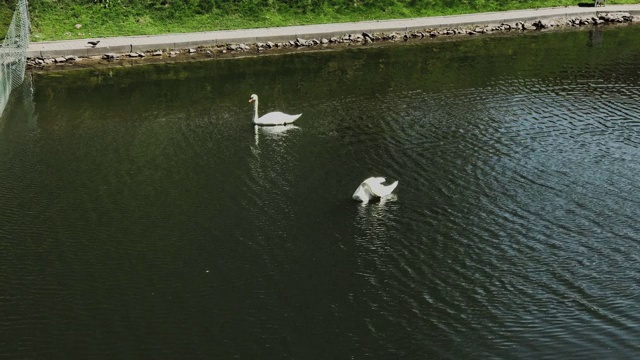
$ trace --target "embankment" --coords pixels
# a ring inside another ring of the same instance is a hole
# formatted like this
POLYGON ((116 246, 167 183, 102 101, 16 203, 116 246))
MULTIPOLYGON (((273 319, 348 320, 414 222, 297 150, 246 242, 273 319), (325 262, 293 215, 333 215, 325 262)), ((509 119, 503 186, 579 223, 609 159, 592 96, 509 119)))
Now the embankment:
POLYGON ((605 26, 611 24, 633 23, 634 17, 640 15, 640 5, 619 5, 594 8, 574 7, 511 11, 411 19, 283 27, 150 36, 120 37, 89 40, 100 41, 95 47, 87 43, 87 39, 51 42, 30 43, 28 54, 30 68, 40 68, 70 66, 85 64, 111 64, 115 62, 178 61, 186 58, 215 58, 295 51, 317 48, 328 48, 344 46, 362 46, 387 42, 420 40, 428 41, 454 37, 465 37, 489 34, 556 30, 579 27, 605 26))

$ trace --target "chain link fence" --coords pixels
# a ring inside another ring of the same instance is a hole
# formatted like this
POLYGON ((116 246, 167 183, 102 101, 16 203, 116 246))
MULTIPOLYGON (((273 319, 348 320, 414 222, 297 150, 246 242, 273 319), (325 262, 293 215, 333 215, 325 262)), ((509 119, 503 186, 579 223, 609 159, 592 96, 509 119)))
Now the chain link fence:
POLYGON ((0 115, 2 114, 7 104, 11 91, 21 84, 24 79, 26 66, 27 52, 29 41, 29 31, 30 27, 29 22, 28 4, 27 0, 18 0, 10 26, 0 48, 0 115))

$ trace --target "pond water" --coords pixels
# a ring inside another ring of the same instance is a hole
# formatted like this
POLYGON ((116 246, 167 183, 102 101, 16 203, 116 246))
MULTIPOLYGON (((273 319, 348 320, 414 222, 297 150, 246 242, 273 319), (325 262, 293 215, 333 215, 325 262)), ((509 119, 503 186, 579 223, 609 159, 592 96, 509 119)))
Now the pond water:
POLYGON ((593 31, 565 32, 227 60, 32 74, 32 102, 28 84, 19 89, 0 123, 0 358, 191 358, 296 359, 633 358, 640 350, 640 195, 637 178, 640 171, 640 26, 593 31), (400 182, 394 197, 363 206, 350 197, 363 178, 380 175, 400 182), (293 128, 253 128, 250 94, 260 95, 260 113, 277 110, 302 115, 293 128))

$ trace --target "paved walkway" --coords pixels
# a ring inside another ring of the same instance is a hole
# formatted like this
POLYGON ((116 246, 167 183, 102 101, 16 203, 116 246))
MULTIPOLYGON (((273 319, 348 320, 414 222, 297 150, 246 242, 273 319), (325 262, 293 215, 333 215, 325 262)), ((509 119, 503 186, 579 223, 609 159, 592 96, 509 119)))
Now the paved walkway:
POLYGON ((87 44, 87 39, 29 43, 28 57, 45 56, 62 56, 66 55, 85 56, 101 55, 108 52, 139 52, 162 49, 182 49, 221 44, 236 43, 279 42, 292 40, 298 37, 308 39, 343 35, 349 33, 359 33, 364 31, 372 33, 382 33, 401 32, 429 28, 438 28, 471 25, 496 25, 521 21, 529 22, 564 17, 591 16, 604 12, 628 12, 634 15, 640 15, 640 4, 629 5, 608 5, 604 7, 578 7, 578 6, 495 12, 461 15, 392 20, 388 20, 327 24, 234 30, 143 36, 92 38, 101 42, 95 49, 87 44))

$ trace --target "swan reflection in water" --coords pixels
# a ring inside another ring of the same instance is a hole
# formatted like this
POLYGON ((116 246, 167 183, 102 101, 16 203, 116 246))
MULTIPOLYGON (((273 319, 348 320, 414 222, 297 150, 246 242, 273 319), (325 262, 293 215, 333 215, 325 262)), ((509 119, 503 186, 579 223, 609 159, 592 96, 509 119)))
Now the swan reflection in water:
POLYGON ((386 181, 384 177, 370 177, 361 183, 352 197, 355 200, 361 201, 361 206, 358 206, 358 212, 356 216, 356 226, 364 232, 359 236, 356 236, 356 242, 370 249, 376 249, 376 253, 388 247, 387 242, 389 238, 396 236, 397 226, 397 216, 398 204, 396 203, 397 197, 393 192, 398 184, 398 180, 388 185, 382 183, 386 181))
MULTIPOLYGON (((391 195, 379 201, 371 202, 365 206, 357 206, 357 213, 355 217, 355 225, 358 230, 354 238, 359 250, 358 262, 367 269, 372 269, 371 264, 366 264, 373 261, 375 264, 374 268, 383 269, 389 265, 386 264, 387 254, 391 251, 390 239, 401 238, 402 236, 399 232, 397 213, 399 204, 396 200, 396 195, 391 195)), ((366 274, 369 270, 363 270, 366 274)))
POLYGON ((381 225, 392 219, 394 217, 393 210, 396 206, 392 203, 398 198, 393 194, 378 201, 369 203, 368 206, 358 206, 358 216, 357 214, 358 224, 363 226, 363 228, 370 228, 371 226, 376 224, 381 225))
POLYGON ((254 125, 255 143, 257 145, 259 145, 259 140, 261 136, 266 139, 276 139, 283 138, 290 134, 291 131, 301 128, 295 125, 286 125, 266 126, 262 126, 254 125))

